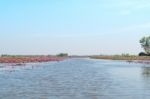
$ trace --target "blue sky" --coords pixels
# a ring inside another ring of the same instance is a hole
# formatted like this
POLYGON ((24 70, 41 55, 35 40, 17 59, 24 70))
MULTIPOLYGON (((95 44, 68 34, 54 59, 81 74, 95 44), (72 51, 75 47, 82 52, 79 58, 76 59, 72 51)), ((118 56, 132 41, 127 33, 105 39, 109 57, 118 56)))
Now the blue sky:
POLYGON ((75 54, 79 55, 104 54, 118 54, 125 53, 136 54, 143 50, 142 49, 139 43, 139 39, 144 36, 150 35, 150 20, 149 22, 150 14, 150 0, 1 0, 0 3, 0 54, 56 54, 62 52, 66 52, 72 55, 75 54))

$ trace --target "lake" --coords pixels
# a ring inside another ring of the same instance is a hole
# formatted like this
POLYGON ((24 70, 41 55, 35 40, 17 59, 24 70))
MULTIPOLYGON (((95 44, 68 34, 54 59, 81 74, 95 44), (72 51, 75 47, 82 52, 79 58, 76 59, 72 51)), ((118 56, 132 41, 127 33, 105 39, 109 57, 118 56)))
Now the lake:
POLYGON ((85 58, 81 59, 68 59, 64 61, 58 62, 36 63, 30 63, 23 66, 12 66, 9 64, 0 64, 0 99, 150 99, 150 65, 134 63, 130 63, 123 61, 102 60, 98 60, 85 58))

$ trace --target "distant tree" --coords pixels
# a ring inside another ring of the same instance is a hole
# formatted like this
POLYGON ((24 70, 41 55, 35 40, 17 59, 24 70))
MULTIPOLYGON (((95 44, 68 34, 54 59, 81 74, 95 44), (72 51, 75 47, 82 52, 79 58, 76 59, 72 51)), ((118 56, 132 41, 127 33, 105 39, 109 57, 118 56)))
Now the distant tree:
POLYGON ((144 48, 145 52, 148 54, 150 54, 150 36, 146 37, 143 37, 140 41, 142 48, 144 48))
POLYGON ((56 56, 60 57, 67 57, 69 55, 66 53, 61 53, 56 56))
POLYGON ((121 57, 122 56, 126 56, 124 57, 132 56, 130 54, 126 53, 122 53, 121 57))
POLYGON ((8 57, 8 55, 6 54, 2 54, 1 57, 8 57))

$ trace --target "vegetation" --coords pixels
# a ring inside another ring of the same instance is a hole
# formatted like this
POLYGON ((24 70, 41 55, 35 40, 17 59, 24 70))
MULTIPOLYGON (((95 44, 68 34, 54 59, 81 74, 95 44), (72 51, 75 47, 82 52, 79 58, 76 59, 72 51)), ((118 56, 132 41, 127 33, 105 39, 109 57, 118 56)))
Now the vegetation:
POLYGON ((20 56, 12 55, 9 55, 5 56, 1 56, 0 59, 0 63, 28 63, 39 62, 43 62, 56 61, 60 61, 66 59, 63 57, 49 56, 20 56))
POLYGON ((39 62, 43 62, 56 61, 60 61, 65 59, 69 56, 68 55, 67 53, 61 53, 57 55, 14 55, 2 54, 0 57, 0 63, 28 63, 39 62))
MULTIPOLYGON (((144 48, 144 49, 147 55, 148 53, 150 56, 150 36, 147 37, 143 37, 140 41, 142 48, 144 48)), ((142 54, 142 53, 141 52, 141 54, 142 54)), ((143 54, 144 56, 144 53, 143 54)))
MULTIPOLYGON (((13 58, 18 57, 43 57, 47 55, 14 55, 2 54, 1 57, 15 57, 13 58)), ((49 55, 48 55, 46 56, 51 56, 49 55)))
POLYGON ((32 57, 0 57, 0 63, 28 63, 39 62, 43 62, 56 61, 60 61, 64 59, 65 58, 55 57, 51 57, 43 56, 37 57, 39 56, 35 57, 36 56, 32 57))
POLYGON ((61 53, 56 56, 60 57, 68 57, 68 54, 66 53, 61 53))
POLYGON ((112 55, 108 56, 92 56, 89 58, 98 59, 103 59, 116 60, 125 60, 129 61, 138 60, 150 60, 150 57, 148 56, 142 56, 128 55, 112 55))

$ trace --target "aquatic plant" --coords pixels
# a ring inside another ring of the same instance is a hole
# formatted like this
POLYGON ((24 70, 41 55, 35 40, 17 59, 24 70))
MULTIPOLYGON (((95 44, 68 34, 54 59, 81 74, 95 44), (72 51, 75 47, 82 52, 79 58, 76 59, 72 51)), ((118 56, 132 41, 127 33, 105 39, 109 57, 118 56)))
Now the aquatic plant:
POLYGON ((30 56, 26 57, 22 57, 24 56, 20 57, 22 56, 16 57, 18 56, 14 57, 4 56, 6 57, 0 57, 0 63, 28 63, 39 62, 43 62, 56 61, 60 61, 64 59, 63 57, 55 57, 53 56, 54 57, 42 56, 38 56, 28 57, 30 56))

